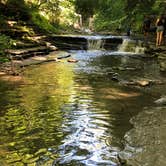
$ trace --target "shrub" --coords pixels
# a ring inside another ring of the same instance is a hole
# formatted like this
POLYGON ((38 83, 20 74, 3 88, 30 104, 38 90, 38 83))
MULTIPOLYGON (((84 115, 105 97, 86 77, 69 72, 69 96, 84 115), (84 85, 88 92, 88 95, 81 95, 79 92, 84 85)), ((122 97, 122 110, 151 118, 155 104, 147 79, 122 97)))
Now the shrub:
POLYGON ((32 20, 33 24, 37 25, 37 27, 41 30, 43 30, 47 32, 55 32, 58 30, 54 27, 56 26, 51 25, 47 19, 43 16, 41 15, 37 12, 33 12, 32 15, 32 20))
POLYGON ((5 50, 11 48, 12 42, 11 38, 5 35, 1 34, 0 35, 0 62, 4 62, 8 61, 8 58, 6 54, 5 55, 5 50))

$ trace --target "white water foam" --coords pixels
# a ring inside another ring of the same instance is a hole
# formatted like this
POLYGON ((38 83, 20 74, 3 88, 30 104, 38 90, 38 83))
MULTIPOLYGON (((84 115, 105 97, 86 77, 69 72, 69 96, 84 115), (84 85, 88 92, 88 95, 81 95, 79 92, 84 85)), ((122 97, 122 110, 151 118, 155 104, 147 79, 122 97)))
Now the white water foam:
POLYGON ((118 47, 118 52, 124 52, 138 54, 144 54, 145 50, 145 49, 146 48, 141 46, 141 42, 129 39, 123 39, 123 40, 122 44, 118 47))

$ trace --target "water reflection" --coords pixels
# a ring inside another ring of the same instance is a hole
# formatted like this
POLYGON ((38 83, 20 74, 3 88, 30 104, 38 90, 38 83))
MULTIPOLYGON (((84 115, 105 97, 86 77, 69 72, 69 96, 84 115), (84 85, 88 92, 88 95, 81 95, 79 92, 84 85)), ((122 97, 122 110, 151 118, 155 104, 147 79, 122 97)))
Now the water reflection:
MULTIPOLYGON (((0 152, 1 156, 0 161, 0 165, 26 165, 30 166, 37 165, 94 165, 106 165, 110 166, 114 165, 118 165, 117 153, 123 148, 123 136, 132 126, 129 122, 130 118, 140 112, 145 105, 148 106, 153 102, 153 97, 150 92, 145 89, 135 89, 131 87, 124 87, 111 80, 108 76, 109 71, 114 70, 113 66, 126 65, 131 64, 129 59, 123 59, 123 56, 114 56, 101 51, 81 52, 71 52, 80 61, 76 64, 71 64, 64 61, 60 63, 50 63, 39 66, 30 67, 25 71, 22 83, 9 83, 0 81, 1 87, 1 94, 4 95, 0 98, 1 106, 1 117, 0 126, 1 124, 0 152)), ((140 72, 136 73, 130 71, 130 75, 126 71, 123 73, 121 72, 123 78, 127 78, 130 76, 140 76, 140 72)), ((144 63, 139 60, 134 60, 132 65, 144 63)), ((152 71, 147 71, 141 70, 141 73, 149 73, 152 71)), ((156 71, 155 75, 158 76, 156 67, 156 71)))
POLYGON ((99 103, 93 103, 93 100, 90 100, 88 96, 88 99, 84 98, 79 98, 79 100, 75 101, 76 105, 66 106, 68 107, 66 108, 71 107, 74 109, 65 115, 69 118, 70 116, 70 121, 64 122, 63 128, 65 133, 67 132, 69 133, 62 142, 62 143, 59 148, 60 158, 55 162, 61 164, 78 162, 87 165, 105 164, 109 164, 111 165, 113 163, 114 157, 116 154, 114 150, 111 155, 110 151, 113 150, 111 146, 108 146, 108 142, 111 142, 111 133, 108 132, 108 127, 110 127, 109 121, 110 117, 108 116, 109 112, 108 110, 104 110, 100 113, 99 114, 100 111, 96 108, 98 104, 99 103), (104 119, 99 119, 102 117, 104 119))
MULTIPOLYGON (((34 162, 40 160, 40 156, 43 154, 50 158, 48 148, 55 148, 63 136, 62 129, 61 131, 63 113, 61 111, 61 106, 69 100, 70 93, 72 93, 73 74, 71 68, 65 68, 65 66, 59 65, 58 68, 55 64, 51 64, 48 66, 44 65, 39 68, 35 67, 26 71, 24 81, 26 83, 14 87, 16 88, 11 90, 7 92, 14 94, 12 96, 7 94, 6 98, 10 100, 6 103, 7 107, 11 107, 1 111, 5 113, 1 118, 1 131, 2 135, 1 140, 1 152, 5 151, 2 157, 3 165, 13 164, 22 164, 27 163, 29 164, 34 162), (12 104, 10 101, 15 99, 17 99, 17 103, 12 104), (52 68, 52 71, 47 69, 52 68)), ((55 158, 54 155, 50 157, 55 158)))

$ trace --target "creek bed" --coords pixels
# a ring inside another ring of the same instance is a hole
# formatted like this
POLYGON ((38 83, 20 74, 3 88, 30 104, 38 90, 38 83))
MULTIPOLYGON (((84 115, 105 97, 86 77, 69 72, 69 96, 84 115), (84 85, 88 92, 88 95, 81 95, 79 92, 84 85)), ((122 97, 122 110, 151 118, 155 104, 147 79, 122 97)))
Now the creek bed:
MULTIPOLYGON (((92 166, 115 166, 120 164, 119 154, 125 154, 126 144, 125 135, 134 129, 130 120, 140 115, 144 108, 148 108, 155 107, 154 101, 158 99, 161 95, 166 94, 166 86, 165 84, 142 87, 136 86, 125 86, 112 78, 117 75, 120 80, 143 79, 166 80, 159 71, 159 67, 155 59, 147 60, 139 58, 134 58, 135 54, 96 50, 78 51, 69 51, 73 58, 77 59, 78 63, 70 63, 65 59, 60 62, 55 62, 47 63, 37 66, 27 67, 19 80, 12 82, 8 80, 0 80, 0 91, 1 95, 0 102, 1 118, 0 122, 1 126, 0 165, 26 165, 30 166, 37 165, 65 165, 76 166, 81 165, 92 166), (125 70, 126 68, 134 68, 137 70, 125 70)), ((150 166, 149 161, 145 160, 147 163, 142 164, 150 166)), ((150 151, 149 156, 154 151, 150 151)), ((125 156, 124 160, 129 160, 125 156)), ((132 135, 131 139, 135 138, 132 135)))

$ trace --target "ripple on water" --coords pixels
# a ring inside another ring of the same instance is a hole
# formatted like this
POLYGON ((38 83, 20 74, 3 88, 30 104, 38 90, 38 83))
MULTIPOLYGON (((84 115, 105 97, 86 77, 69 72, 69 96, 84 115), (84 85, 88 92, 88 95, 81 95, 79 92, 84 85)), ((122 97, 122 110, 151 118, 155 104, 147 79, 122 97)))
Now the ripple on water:
POLYGON ((27 164, 46 165, 62 165, 79 166, 83 165, 90 166, 113 166, 118 165, 117 156, 122 147, 121 142, 125 134, 131 127, 130 118, 138 113, 145 106, 150 105, 154 97, 151 93, 151 88, 145 88, 137 90, 132 87, 123 87, 117 83, 113 82, 109 73, 118 73, 121 79, 131 79, 137 77, 149 77, 153 72, 156 76, 160 76, 156 67, 156 62, 152 64, 146 61, 132 59, 116 52, 98 51, 95 50, 91 51, 79 51, 72 54, 80 61, 75 64, 68 64, 65 59, 62 63, 50 63, 35 67, 29 67, 25 73, 24 85, 15 84, 9 87, 8 82, 0 82, 1 98, 0 97, 1 104, 2 116, 0 122, 1 126, 1 140, 2 144, 0 152, 3 153, 3 158, 5 162, 15 165, 20 161, 20 165, 27 164), (117 66, 128 67, 132 67, 137 65, 142 67, 138 72, 118 70, 117 66))
POLYGON ((61 143, 58 150, 59 158, 55 163, 63 164, 72 163, 73 161, 81 163, 84 165, 116 165, 117 161, 117 151, 120 149, 111 147, 111 139, 110 134, 108 131, 108 127, 110 127, 109 122, 110 118, 109 117, 109 111, 103 110, 103 114, 98 112, 92 105, 92 100, 91 100, 85 98, 78 101, 80 102, 76 104, 66 105, 63 109, 66 115, 64 117, 65 120, 63 124, 63 131, 69 133, 65 137, 61 143), (70 109, 65 110, 66 107, 71 107, 72 111, 69 111, 70 109))

